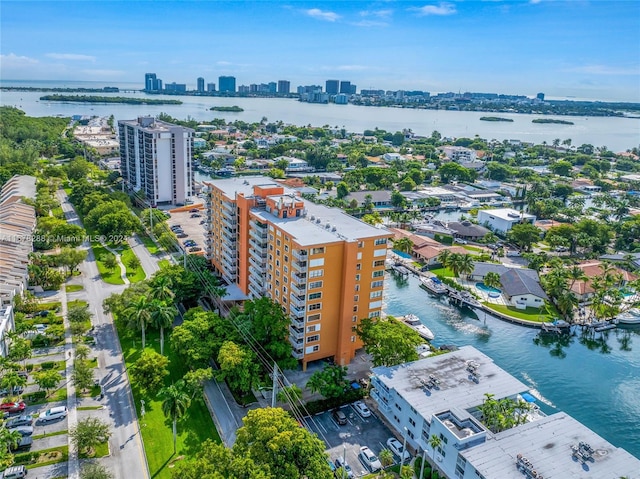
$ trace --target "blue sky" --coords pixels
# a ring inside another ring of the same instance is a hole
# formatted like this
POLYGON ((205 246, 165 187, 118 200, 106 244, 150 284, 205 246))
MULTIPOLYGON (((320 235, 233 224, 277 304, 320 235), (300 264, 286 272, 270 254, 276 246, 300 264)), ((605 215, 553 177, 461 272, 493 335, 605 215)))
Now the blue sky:
POLYGON ((349 80, 360 88, 493 92, 532 95, 543 91, 549 96, 640 102, 640 2, 636 0, 614 1, 427 1, 241 2, 205 1, 115 1, 37 2, 3 0, 1 12, 1 79, 98 80, 108 83, 139 82, 142 89, 145 72, 155 72, 166 82, 186 83, 194 88, 198 75, 215 84, 219 75, 236 75, 238 84, 263 83, 285 79, 296 85, 321 84, 330 78, 349 80))

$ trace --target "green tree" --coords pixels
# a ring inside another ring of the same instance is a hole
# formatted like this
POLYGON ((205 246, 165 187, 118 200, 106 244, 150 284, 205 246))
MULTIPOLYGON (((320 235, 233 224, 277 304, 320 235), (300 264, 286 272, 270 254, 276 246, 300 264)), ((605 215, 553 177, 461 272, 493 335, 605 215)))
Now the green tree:
POLYGON ((493 432, 496 433, 506 430, 518 425, 526 423, 527 417, 527 413, 531 408, 530 404, 520 400, 515 400, 509 397, 498 400, 495 399, 493 394, 486 393, 483 403, 478 408, 481 414, 481 422, 493 432))
POLYGON ((502 287, 499 274, 495 272, 488 272, 483 279, 483 283, 487 286, 491 288, 496 288, 498 289, 502 287))
POLYGON ((412 240, 408 237, 403 237, 393 241, 394 250, 395 249, 408 254, 412 254, 414 244, 412 240))
POLYGON ((142 334, 142 348, 144 349, 146 345, 145 336, 146 327, 151 320, 150 301, 146 296, 140 296, 134 301, 128 309, 124 312, 128 327, 135 330, 140 329, 142 334))
POLYGON ((87 255, 87 251, 70 248, 63 248, 61 252, 57 255, 59 263, 63 266, 67 267, 71 275, 72 275, 77 267, 81 263, 86 259, 87 255))
POLYGON ((529 223, 515 224, 507 234, 507 239, 525 250, 530 251, 532 245, 540 241, 541 235, 540 229, 534 225, 529 223))
POLYGON ((573 166, 571 162, 564 160, 560 160, 550 165, 549 168, 553 173, 557 175, 566 177, 570 176, 573 166))
POLYGON ((9 390, 9 396, 12 397, 14 396, 13 392, 14 388, 25 387, 27 383, 27 379, 20 375, 14 370, 9 370, 4 373, 0 382, 0 386, 5 389, 9 390))
POLYGON ((80 473, 80 479, 113 479, 114 477, 112 473, 102 465, 96 462, 83 462, 80 473))
POLYGON ((69 307, 67 314, 67 319, 72 323, 78 323, 85 322, 90 320, 92 316, 89 311, 88 306, 82 305, 76 305, 69 307))
POLYGON ((160 354, 163 354, 164 348, 164 329, 172 326, 175 319, 178 314, 178 311, 176 307, 172 305, 167 305, 161 301, 153 299, 149 305, 150 313, 150 321, 153 326, 159 329, 160 333, 160 354))
POLYGON ((406 199, 399 191, 395 190, 391 192, 391 203, 394 208, 401 208, 405 206, 406 204, 406 199))
POLYGON ((237 432, 237 438, 233 448, 234 455, 250 459, 260 466, 264 466, 272 475, 273 479, 326 479, 332 476, 328 463, 324 443, 306 429, 301 427, 287 412, 279 408, 262 408, 249 411, 247 415, 243 420, 244 424, 237 432))
POLYGON ((372 355, 372 361, 375 366, 391 366, 407 362, 418 360, 418 355, 416 351, 416 347, 425 341, 414 331, 395 319, 383 319, 375 321, 370 318, 363 318, 357 328, 356 332, 363 342, 366 352, 372 355))
POLYGON ((314 393, 319 393, 324 397, 328 399, 336 399, 344 395, 350 386, 350 382, 346 379, 347 371, 347 367, 345 366, 326 364, 322 371, 317 371, 311 375, 307 383, 307 387, 314 393))
POLYGON ((76 361, 72 375, 72 381, 75 387, 83 391, 90 389, 93 385, 94 379, 93 373, 93 369, 87 361, 76 361))
POLYGON ((104 266, 109 272, 113 271, 117 266, 118 268, 118 262, 116 257, 113 253, 107 252, 100 258, 100 260, 104 265, 104 266))
POLYGON ((442 442, 442 441, 438 435, 432 434, 429 438, 428 443, 429 445, 432 449, 432 462, 434 465, 436 464, 435 459, 435 454, 437 449, 441 446, 442 442))
POLYGON ((337 184, 336 188, 337 192, 337 197, 338 199, 342 199, 349 195, 349 189, 347 183, 343 181, 342 181, 337 184))
POLYGON ((378 455, 378 457, 381 463, 383 468, 385 469, 390 466, 394 463, 394 458, 393 454, 389 449, 385 448, 386 449, 382 449, 378 455))
POLYGON ((97 446, 106 442, 107 442, 111 434, 111 428, 108 424, 95 417, 89 417, 79 421, 76 427, 69 434, 78 451, 83 451, 90 455, 92 450, 97 446))
POLYGON ((89 347, 83 344, 78 344, 75 348, 75 360, 78 361, 84 361, 88 359, 91 351, 89 347))
POLYGON ((57 388, 59 383, 62 378, 60 374, 56 371, 52 370, 44 370, 34 374, 34 379, 39 388, 46 391, 47 396, 49 396, 51 390, 57 388))
POLYGON ((466 275, 471 273, 474 269, 474 260, 473 256, 469 254, 451 253, 447 260, 448 264, 447 267, 453 272, 455 276, 466 275))
POLYGON ((130 368, 130 373, 137 386, 144 392, 148 394, 154 394, 162 385, 165 379, 169 374, 168 368, 169 360, 164 356, 152 350, 144 349, 139 358, 130 368))
POLYGON ((191 402, 189 395, 184 389, 184 382, 180 380, 175 383, 160 390, 158 396, 162 401, 162 410, 166 418, 170 419, 172 422, 173 442, 174 454, 176 453, 177 431, 177 421, 186 414, 191 402))
POLYGON ((227 341, 221 346, 217 359, 220 368, 217 374, 218 380, 225 380, 232 390, 244 394, 248 393, 256 382, 260 369, 253 352, 248 348, 237 344, 232 341, 227 341))
POLYGON ((23 361, 23 368, 25 368, 27 359, 31 358, 32 354, 32 349, 29 341, 22 337, 18 336, 14 336, 10 338, 9 352, 8 357, 13 361, 23 361))
POLYGON ((212 379, 214 375, 211 367, 206 368, 200 368, 186 373, 183 378, 185 382, 185 387, 187 391, 191 393, 191 399, 195 398, 195 394, 202 393, 204 387, 204 383, 212 379))
POLYGON ((140 267, 141 263, 138 257, 135 254, 129 258, 127 262, 127 266, 131 269, 135 270, 140 267))
MULTIPOLYGON (((12 449, 15 449, 22 437, 22 435, 19 431, 15 430, 9 430, 3 427, 0 430, 0 448, 8 454, 11 454, 12 449)), ((13 457, 8 461, 11 465, 13 462, 13 457)), ((9 458, 5 458, 5 462, 6 460, 9 458)))

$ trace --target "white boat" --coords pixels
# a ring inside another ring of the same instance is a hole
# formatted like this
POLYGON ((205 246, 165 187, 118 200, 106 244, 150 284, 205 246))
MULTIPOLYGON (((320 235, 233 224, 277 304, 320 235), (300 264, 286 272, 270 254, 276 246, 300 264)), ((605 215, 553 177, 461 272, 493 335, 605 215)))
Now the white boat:
POLYGON ((429 344, 424 343, 424 344, 419 345, 416 347, 416 351, 418 354, 420 358, 425 358, 433 354, 429 345, 429 344))
POLYGON ((423 286, 429 291, 437 295, 446 293, 447 289, 445 285, 438 278, 434 277, 420 277, 420 281, 423 286))
POLYGON ((415 331, 423 338, 429 341, 433 340, 435 336, 430 329, 425 326, 415 314, 409 314, 400 318, 403 322, 409 326, 415 331))
POLYGON ((620 324, 631 324, 633 325, 640 324, 640 309, 634 308, 620 314, 616 318, 620 324))

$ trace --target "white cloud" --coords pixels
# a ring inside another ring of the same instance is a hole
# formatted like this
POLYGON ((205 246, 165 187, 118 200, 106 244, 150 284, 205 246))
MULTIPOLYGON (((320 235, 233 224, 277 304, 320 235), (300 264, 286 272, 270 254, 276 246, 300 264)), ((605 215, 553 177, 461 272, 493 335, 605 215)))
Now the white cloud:
POLYGON ((313 18, 325 21, 334 22, 340 18, 340 16, 334 12, 321 10, 321 9, 314 8, 312 9, 305 10, 302 12, 313 18))
POLYGON ((33 65, 39 63, 37 59, 32 58, 25 56, 20 56, 13 53, 10 53, 7 55, 0 54, 0 63, 3 68, 12 68, 30 65, 33 65))
POLYGON ((422 7, 411 8, 410 10, 416 11, 420 16, 435 15, 442 16, 451 15, 457 13, 455 5, 446 2, 442 2, 437 5, 426 5, 422 7))
POLYGON ((352 22, 351 25, 361 27, 381 27, 388 26, 388 23, 380 21, 370 20, 363 20, 356 22, 352 22))
POLYGON ((389 9, 386 9, 382 10, 367 10, 359 12, 360 16, 367 17, 387 18, 391 16, 393 14, 393 10, 389 9))
POLYGON ((61 60, 85 61, 95 62, 97 57, 93 56, 81 54, 66 53, 47 53, 45 56, 52 59, 61 60))
POLYGON ((596 64, 591 64, 589 65, 584 65, 571 68, 564 70, 568 72, 583 73, 597 75, 640 75, 640 64, 632 67, 618 67, 596 64))

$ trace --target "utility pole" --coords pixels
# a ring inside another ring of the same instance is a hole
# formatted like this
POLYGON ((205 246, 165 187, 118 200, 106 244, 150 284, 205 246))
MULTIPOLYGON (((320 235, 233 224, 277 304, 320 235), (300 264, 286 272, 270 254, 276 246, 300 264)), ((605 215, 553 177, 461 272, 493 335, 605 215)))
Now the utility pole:
POLYGON ((421 464, 420 473, 418 477, 418 479, 422 479, 423 477, 424 468, 426 460, 426 449, 424 449, 423 452, 421 464))
POLYGON ((276 407, 276 401, 278 382, 277 384, 278 372, 278 368, 277 363, 274 362, 273 377, 272 399, 272 402, 271 407, 274 408, 276 407))

